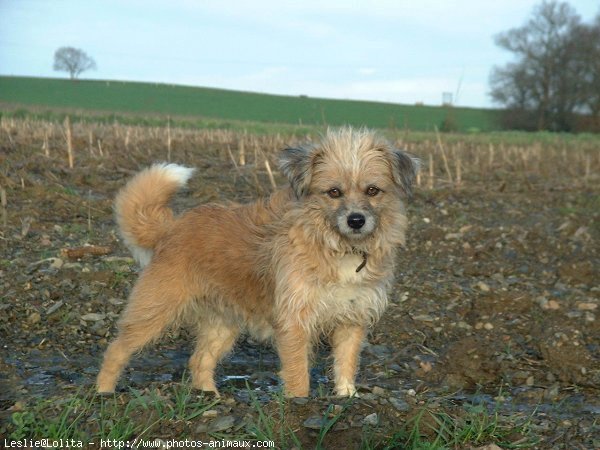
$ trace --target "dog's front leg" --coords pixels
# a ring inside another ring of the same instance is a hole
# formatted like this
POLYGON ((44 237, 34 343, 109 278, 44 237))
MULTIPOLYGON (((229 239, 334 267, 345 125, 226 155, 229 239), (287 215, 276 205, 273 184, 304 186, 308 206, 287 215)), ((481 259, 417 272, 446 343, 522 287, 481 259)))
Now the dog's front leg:
POLYGON ((355 378, 359 360, 361 345, 365 335, 365 327, 358 325, 339 325, 334 331, 331 340, 331 344, 333 348, 335 388, 336 394, 342 396, 351 396, 356 394, 355 382, 355 378))
POLYGON ((307 397, 309 393, 309 383, 308 358, 310 341, 307 331, 299 324, 287 324, 276 332, 276 338, 277 348, 281 363, 281 370, 280 375, 284 384, 285 395, 289 397, 307 397))

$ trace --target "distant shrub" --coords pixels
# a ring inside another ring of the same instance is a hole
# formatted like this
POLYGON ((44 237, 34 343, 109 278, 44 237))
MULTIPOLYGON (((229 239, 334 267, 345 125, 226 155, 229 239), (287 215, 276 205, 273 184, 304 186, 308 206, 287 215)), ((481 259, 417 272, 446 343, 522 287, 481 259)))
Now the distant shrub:
POLYGON ((455 132, 459 130, 458 124, 453 112, 449 110, 441 123, 439 127, 440 131, 445 132, 455 132))

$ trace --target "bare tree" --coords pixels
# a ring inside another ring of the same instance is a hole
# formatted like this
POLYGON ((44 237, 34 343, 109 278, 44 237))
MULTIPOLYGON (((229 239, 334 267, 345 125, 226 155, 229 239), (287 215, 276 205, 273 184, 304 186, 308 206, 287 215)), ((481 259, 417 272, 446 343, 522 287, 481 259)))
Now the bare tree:
POLYGON ((589 116, 589 118, 580 118, 586 123, 580 128, 596 131, 600 131, 600 12, 592 24, 579 26, 575 31, 573 37, 573 47, 577 54, 577 70, 579 74, 579 84, 580 112, 589 116))
POLYGON ((531 118, 535 118, 535 129, 569 130, 571 118, 578 100, 572 81, 578 76, 576 58, 572 48, 573 42, 572 38, 573 32, 580 24, 580 18, 569 4, 553 0, 543 2, 534 9, 532 17, 524 26, 512 29, 495 37, 497 45, 515 54, 517 60, 502 68, 494 67, 490 80, 492 88, 491 93, 493 100, 505 106, 514 116, 529 116, 528 127, 532 125, 531 118))
POLYGON ((56 71, 65 71, 69 73, 71 81, 75 79, 84 71, 92 69, 96 69, 96 64, 94 60, 86 54, 83 50, 71 47, 61 47, 54 53, 54 60, 53 69, 56 71))

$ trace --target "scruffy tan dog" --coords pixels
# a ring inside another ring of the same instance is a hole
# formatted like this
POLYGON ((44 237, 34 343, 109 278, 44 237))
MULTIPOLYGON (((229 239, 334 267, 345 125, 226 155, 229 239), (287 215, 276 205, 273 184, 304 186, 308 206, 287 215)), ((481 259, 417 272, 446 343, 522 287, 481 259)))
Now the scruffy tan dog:
POLYGON ((406 220, 402 198, 409 193, 417 168, 415 160, 372 132, 344 128, 336 131, 328 131, 318 144, 283 150, 280 167, 290 182, 290 186, 252 204, 202 205, 175 218, 167 203, 176 190, 185 185, 194 170, 173 164, 157 164, 139 173, 119 193, 116 200, 116 217, 124 240, 144 269, 132 292, 127 306, 120 320, 118 337, 108 346, 97 382, 98 392, 113 392, 119 375, 133 353, 161 335, 168 326, 188 321, 196 328, 197 340, 190 366, 194 388, 215 392, 214 371, 219 360, 231 350, 240 332, 245 331, 260 339, 272 338, 281 360, 281 375, 287 396, 307 396, 309 392, 309 357, 313 344, 323 335, 329 336, 333 351, 335 392, 345 397, 355 393, 355 378, 361 345, 368 326, 377 321, 387 305, 387 291, 392 283, 396 250, 405 240, 406 220))

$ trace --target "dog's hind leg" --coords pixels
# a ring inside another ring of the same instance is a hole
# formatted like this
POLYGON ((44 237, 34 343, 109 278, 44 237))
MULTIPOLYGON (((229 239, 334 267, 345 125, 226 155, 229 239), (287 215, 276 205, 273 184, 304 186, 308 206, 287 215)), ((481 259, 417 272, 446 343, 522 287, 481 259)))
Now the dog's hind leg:
POLYGON ((181 286, 187 285, 180 281, 174 271, 150 265, 141 275, 130 296, 127 307, 123 313, 118 325, 118 336, 109 346, 105 353, 103 363, 97 379, 97 388, 99 393, 110 393, 114 391, 118 378, 133 353, 140 350, 145 344, 160 337, 164 330, 177 319, 186 303, 193 297, 192 293, 181 286))
POLYGON ((364 327, 356 325, 339 325, 333 332, 331 339, 334 359, 334 370, 335 390, 337 395, 344 396, 351 396, 356 393, 355 382, 355 378, 359 360, 361 345, 365 335, 365 331, 364 327))
POLYGON ((195 350, 190 359, 189 363, 192 376, 192 383, 194 388, 204 391, 210 391, 215 392, 218 396, 218 391, 215 384, 214 377, 215 368, 218 363, 232 348, 240 332, 239 327, 235 324, 230 323, 220 317, 211 314, 211 317, 203 318, 197 326, 197 338, 195 350))

